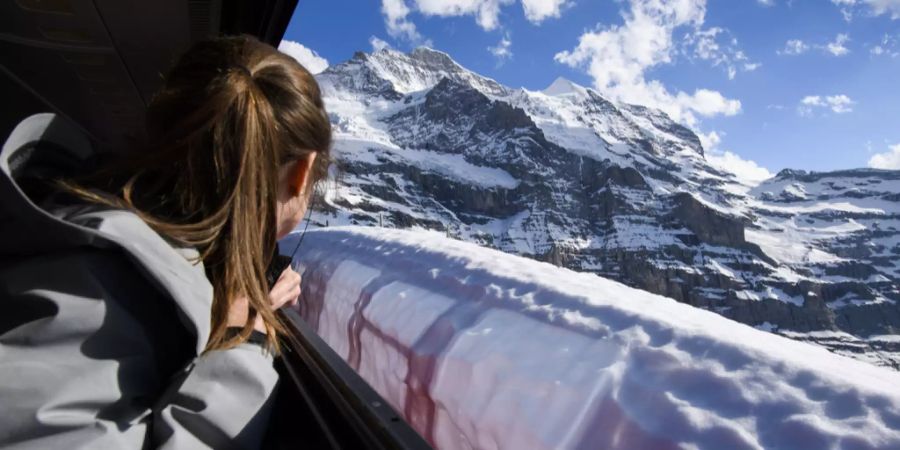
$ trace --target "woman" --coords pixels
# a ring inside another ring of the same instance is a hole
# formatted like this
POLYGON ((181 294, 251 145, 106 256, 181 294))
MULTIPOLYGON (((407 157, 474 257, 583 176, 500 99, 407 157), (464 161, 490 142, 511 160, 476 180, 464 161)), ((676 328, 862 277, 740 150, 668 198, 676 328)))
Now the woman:
POLYGON ((264 272, 276 249, 276 240, 294 229, 302 218, 314 185, 326 172, 332 134, 316 80, 296 61, 249 37, 230 37, 198 43, 180 58, 148 109, 149 148, 127 164, 74 181, 57 182, 63 174, 77 175, 91 155, 90 145, 52 114, 32 116, 15 129, 0 154, 0 233, 0 307, 0 445, 26 448, 259 447, 278 378, 271 365, 281 327, 274 310, 297 299, 301 277, 288 267, 270 290, 264 272))

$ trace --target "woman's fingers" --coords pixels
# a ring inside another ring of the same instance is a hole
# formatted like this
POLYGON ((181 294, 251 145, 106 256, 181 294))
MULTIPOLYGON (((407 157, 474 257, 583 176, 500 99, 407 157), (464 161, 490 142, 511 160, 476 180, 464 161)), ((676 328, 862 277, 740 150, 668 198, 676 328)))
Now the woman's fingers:
POLYGON ((273 306, 277 309, 287 304, 291 304, 295 303, 301 292, 299 285, 297 287, 287 292, 282 298, 280 304, 273 306))
POLYGON ((288 300, 287 304, 294 306, 298 303, 299 297, 301 293, 301 289, 299 283, 296 288, 292 293, 288 300))
POLYGON ((290 277, 295 275, 299 277, 299 273, 293 270, 292 266, 288 265, 282 272, 279 277, 279 280, 283 277, 287 276, 290 277))
POLYGON ((270 300, 273 309, 278 309, 288 304, 296 304, 301 291, 300 283, 302 278, 300 274, 292 270, 289 266, 282 273, 270 292, 270 300))

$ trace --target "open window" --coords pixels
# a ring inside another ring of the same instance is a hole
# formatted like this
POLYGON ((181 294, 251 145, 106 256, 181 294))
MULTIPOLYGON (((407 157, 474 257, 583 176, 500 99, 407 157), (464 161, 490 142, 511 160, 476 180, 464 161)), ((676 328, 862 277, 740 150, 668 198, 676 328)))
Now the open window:
MULTIPOLYGON (((162 0, 126 3, 116 0, 17 0, 0 3, 0 99, 0 135, 3 141, 21 120, 38 112, 53 112, 75 124, 105 158, 120 158, 119 152, 142 140, 144 129, 144 110, 151 96, 159 88, 163 74, 181 52, 197 40, 214 35, 250 34, 277 47, 295 7, 297 0, 162 0)), ((387 403, 341 360, 292 312, 285 317, 292 334, 284 343, 285 353, 277 362, 282 382, 267 442, 268 448, 294 448, 302 438, 302 446, 313 448, 412 448, 430 448, 387 403)))

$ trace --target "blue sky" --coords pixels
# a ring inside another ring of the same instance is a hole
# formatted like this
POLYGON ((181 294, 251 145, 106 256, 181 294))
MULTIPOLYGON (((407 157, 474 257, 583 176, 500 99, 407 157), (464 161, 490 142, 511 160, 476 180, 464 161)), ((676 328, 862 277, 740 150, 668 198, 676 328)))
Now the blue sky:
POLYGON ((741 167, 753 167, 737 158, 753 161, 774 173, 783 168, 826 170, 871 166, 900 170, 900 0, 351 0, 300 0, 284 39, 298 43, 292 53, 308 66, 318 68, 348 60, 356 50, 372 51, 372 43, 382 41, 403 52, 423 44, 447 52, 463 66, 510 86, 540 91, 560 76, 595 88, 611 99, 657 107, 696 130, 716 155, 727 155, 741 167))

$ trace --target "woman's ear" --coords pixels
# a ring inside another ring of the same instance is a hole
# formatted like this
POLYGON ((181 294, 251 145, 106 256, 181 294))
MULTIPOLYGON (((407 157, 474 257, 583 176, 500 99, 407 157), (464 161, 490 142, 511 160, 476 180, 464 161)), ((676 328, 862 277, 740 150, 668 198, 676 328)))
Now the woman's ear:
POLYGON ((311 175, 312 170, 317 154, 316 152, 311 152, 304 157, 299 159, 295 162, 290 174, 290 192, 291 196, 296 197, 304 194, 308 182, 311 175))

